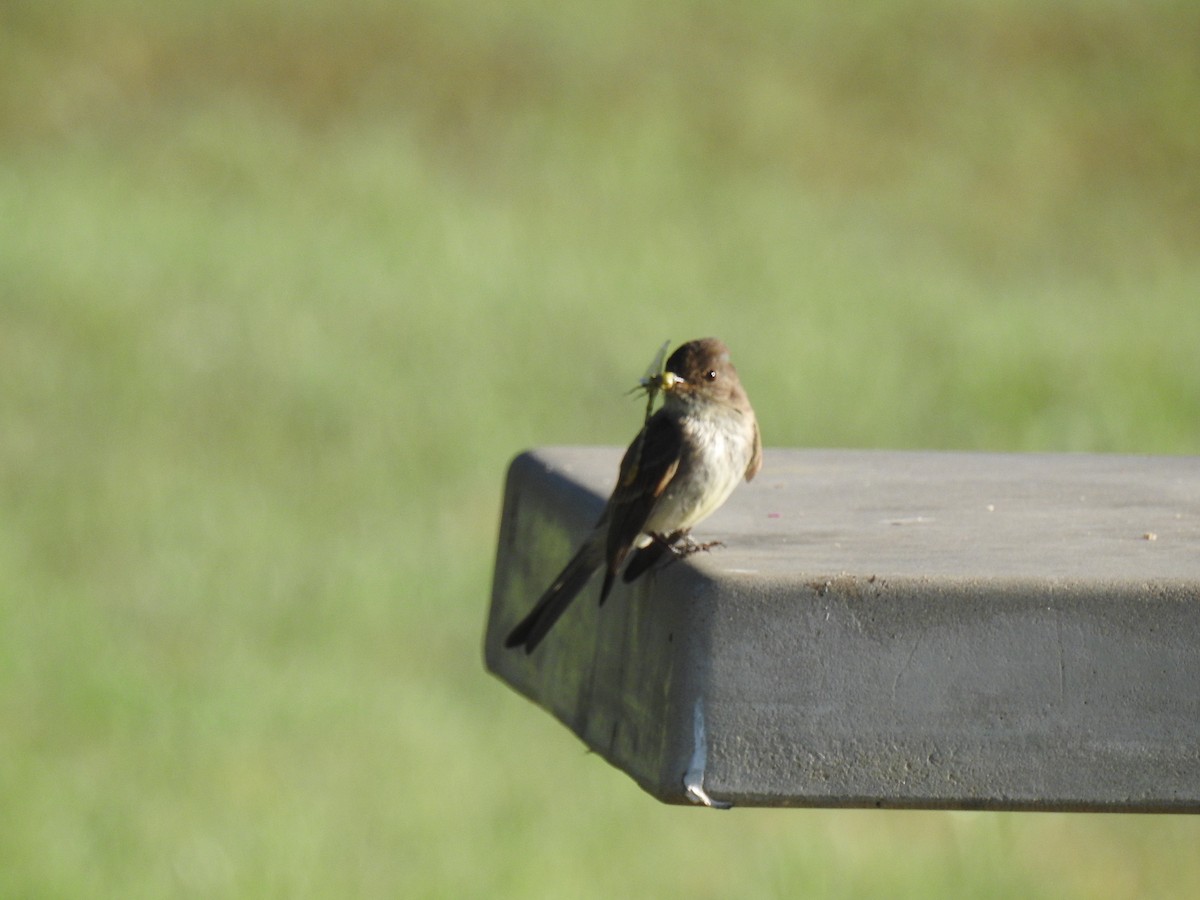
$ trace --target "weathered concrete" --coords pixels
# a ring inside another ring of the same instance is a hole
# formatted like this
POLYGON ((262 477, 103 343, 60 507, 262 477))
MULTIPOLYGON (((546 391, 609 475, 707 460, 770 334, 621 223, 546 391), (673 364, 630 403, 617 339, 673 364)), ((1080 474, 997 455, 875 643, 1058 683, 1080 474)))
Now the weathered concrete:
POLYGON ((502 648, 503 636, 527 610, 595 521, 615 476, 620 450, 571 447, 518 456, 509 471, 485 650, 488 667, 511 686, 551 711, 599 753, 664 802, 711 798, 736 804, 1200 812, 1200 458, 768 450, 763 473, 698 530, 695 537, 726 544, 617 587, 601 609, 596 578, 532 655, 502 648))

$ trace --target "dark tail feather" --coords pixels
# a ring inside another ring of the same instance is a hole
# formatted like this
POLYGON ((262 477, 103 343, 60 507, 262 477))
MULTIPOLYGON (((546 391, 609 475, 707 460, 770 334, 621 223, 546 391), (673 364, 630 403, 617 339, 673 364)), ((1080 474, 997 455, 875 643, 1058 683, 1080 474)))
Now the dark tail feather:
POLYGON ((668 540, 656 539, 646 546, 635 550, 622 576, 624 581, 628 583, 633 581, 655 564, 670 547, 668 540))
POLYGON ((526 653, 531 653, 585 585, 601 563, 594 541, 588 541, 581 548, 539 599, 529 614, 510 632, 505 641, 505 648, 524 646, 526 653))

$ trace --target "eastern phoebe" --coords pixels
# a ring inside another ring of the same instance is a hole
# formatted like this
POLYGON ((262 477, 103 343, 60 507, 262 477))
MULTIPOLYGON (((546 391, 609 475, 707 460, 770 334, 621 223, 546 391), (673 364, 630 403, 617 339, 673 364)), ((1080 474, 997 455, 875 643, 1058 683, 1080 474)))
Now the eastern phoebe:
POLYGON ((762 467, 762 448, 756 417, 723 342, 710 338, 683 343, 667 360, 664 374, 648 380, 664 394, 663 406, 649 418, 622 458, 617 484, 597 524, 579 550, 504 642, 506 647, 522 646, 530 654, 597 569, 604 565, 605 575, 599 599, 603 604, 624 561, 630 557, 622 578, 628 583, 647 570, 669 548, 677 557, 710 545, 696 545, 688 535, 692 528, 722 505, 743 477, 749 482, 762 467))

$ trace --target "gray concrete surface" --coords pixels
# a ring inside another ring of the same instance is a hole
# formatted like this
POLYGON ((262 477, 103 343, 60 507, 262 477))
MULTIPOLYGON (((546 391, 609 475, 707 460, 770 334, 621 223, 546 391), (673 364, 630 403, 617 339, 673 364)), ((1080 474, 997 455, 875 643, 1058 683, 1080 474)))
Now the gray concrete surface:
POLYGON ((517 457, 508 474, 485 649, 486 664, 498 677, 558 717, 592 748, 662 801, 767 806, 857 806, 1199 812, 1200 808, 1200 458, 768 450, 763 473, 695 532, 698 540, 722 540, 725 546, 654 571, 631 586, 619 585, 601 609, 597 576, 533 654, 502 648, 503 636, 531 605, 593 524, 616 475, 618 448, 544 449, 517 457))

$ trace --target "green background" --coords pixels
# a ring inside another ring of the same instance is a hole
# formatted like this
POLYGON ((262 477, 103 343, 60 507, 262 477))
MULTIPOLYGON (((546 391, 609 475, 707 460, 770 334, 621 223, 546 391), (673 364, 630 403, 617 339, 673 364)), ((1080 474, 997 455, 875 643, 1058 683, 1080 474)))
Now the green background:
POLYGON ((1193 2, 896 1, 847 4, 488 0, 173 2, 7 0, 0 20, 0 896, 597 896, 1180 896, 1200 890, 1200 820, 1182 817, 663 808, 481 669, 480 650, 505 464, 529 445, 626 443, 642 412, 625 392, 661 342, 716 334, 730 343, 770 446, 940 448, 1190 454, 1200 445, 1200 8, 1193 2))

